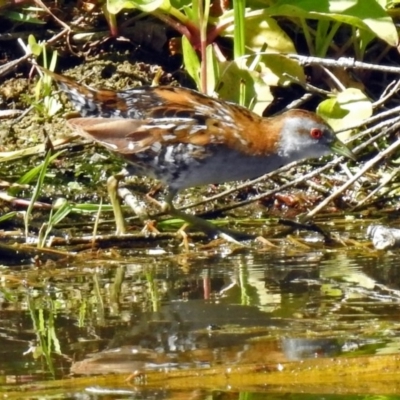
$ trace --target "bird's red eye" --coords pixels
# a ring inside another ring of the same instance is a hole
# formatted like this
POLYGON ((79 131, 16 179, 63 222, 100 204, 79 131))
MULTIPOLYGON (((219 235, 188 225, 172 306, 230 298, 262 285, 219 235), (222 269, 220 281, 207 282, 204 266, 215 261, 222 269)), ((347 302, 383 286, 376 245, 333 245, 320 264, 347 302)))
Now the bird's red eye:
POLYGON ((323 137, 323 133, 321 129, 317 128, 312 128, 310 132, 310 136, 314 139, 321 139, 323 137))

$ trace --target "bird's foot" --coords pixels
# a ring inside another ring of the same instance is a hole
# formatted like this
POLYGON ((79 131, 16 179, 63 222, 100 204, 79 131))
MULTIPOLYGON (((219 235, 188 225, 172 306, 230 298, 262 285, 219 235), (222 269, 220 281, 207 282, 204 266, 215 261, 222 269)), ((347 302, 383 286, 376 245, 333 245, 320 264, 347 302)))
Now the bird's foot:
POLYGON ((162 185, 160 184, 158 184, 149 191, 145 196, 148 201, 154 204, 160 208, 161 209, 163 209, 164 205, 164 204, 158 201, 154 196, 159 192, 162 187, 162 185))
POLYGON ((257 235, 250 235, 242 232, 219 228, 212 223, 206 220, 190 214, 185 213, 182 211, 176 209, 170 204, 166 206, 168 206, 168 211, 172 216, 180 218, 188 224, 193 226, 207 234, 209 236, 214 238, 219 237, 229 242, 242 246, 242 245, 239 241, 254 239, 257 235))
POLYGON ((147 219, 149 220, 144 221, 144 226, 142 230, 141 229, 141 233, 148 234, 158 234, 161 232, 155 227, 156 221, 154 220, 147 219))
MULTIPOLYGON (((145 224, 144 232, 159 233, 154 224, 146 212, 145 208, 127 188, 118 188, 119 182, 127 176, 128 172, 124 170, 120 173, 109 178, 107 182, 107 186, 110 199, 113 208, 116 226, 116 234, 121 235, 126 232, 124 219, 120 203, 120 198, 126 203, 145 224)), ((163 212, 167 212, 173 216, 182 219, 186 224, 178 232, 183 238, 183 244, 186 250, 189 248, 187 235, 184 231, 187 225, 191 225, 205 233, 212 238, 220 237, 224 240, 237 245, 241 245, 240 241, 254 239, 256 236, 237 231, 219 228, 212 223, 206 220, 176 209, 172 204, 171 199, 167 197, 167 201, 161 206, 163 212)))

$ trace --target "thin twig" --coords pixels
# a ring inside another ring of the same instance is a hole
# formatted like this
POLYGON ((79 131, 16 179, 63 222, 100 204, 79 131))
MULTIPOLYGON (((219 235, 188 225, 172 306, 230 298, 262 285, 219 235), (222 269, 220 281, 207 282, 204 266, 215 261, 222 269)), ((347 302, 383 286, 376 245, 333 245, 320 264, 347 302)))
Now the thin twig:
POLYGON ((352 209, 352 211, 354 211, 358 209, 362 206, 371 198, 378 192, 383 188, 399 173, 400 169, 400 167, 396 167, 390 174, 384 178, 380 185, 377 187, 366 196, 363 200, 358 202, 357 206, 352 209))
POLYGON ((379 100, 373 103, 371 107, 376 108, 382 105, 383 104, 396 93, 397 93, 400 87, 400 78, 393 86, 389 91, 388 89, 390 85, 388 85, 387 92, 388 93, 384 93, 379 100))
POLYGON ((400 74, 400 68, 398 67, 386 66, 375 64, 361 62, 357 61, 353 58, 342 57, 336 60, 332 59, 322 58, 316 57, 304 56, 296 54, 288 54, 287 56, 294 59, 298 60, 301 65, 315 65, 329 67, 349 68, 356 69, 372 70, 376 71, 392 73, 396 74, 400 74))
POLYGON ((47 13, 51 15, 54 19, 56 21, 66 30, 70 31, 71 29, 68 25, 57 17, 41 0, 34 0, 34 1, 38 6, 43 8, 47 13))
MULTIPOLYGON (((351 179, 343 185, 337 190, 329 196, 315 208, 307 214, 305 220, 312 218, 330 202, 336 198, 341 194, 370 169, 376 164, 400 147, 400 138, 391 145, 365 164, 363 168, 359 170, 357 174, 354 175, 352 179, 351 179)), ((399 128, 400 124, 397 124, 391 129, 394 130, 399 128)))

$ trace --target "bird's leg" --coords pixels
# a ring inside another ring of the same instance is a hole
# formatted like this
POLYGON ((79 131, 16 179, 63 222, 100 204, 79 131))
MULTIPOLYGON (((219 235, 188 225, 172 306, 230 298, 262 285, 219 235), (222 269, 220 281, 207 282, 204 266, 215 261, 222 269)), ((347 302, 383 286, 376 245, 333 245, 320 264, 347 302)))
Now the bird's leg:
POLYGON ((164 204, 159 201, 154 197, 162 188, 162 184, 160 183, 159 183, 154 187, 152 187, 150 191, 146 193, 145 197, 149 202, 153 203, 159 207, 157 208, 163 209, 164 205, 164 204))
POLYGON ((143 208, 129 190, 125 188, 119 188, 119 182, 130 174, 124 169, 119 173, 115 175, 110 177, 107 181, 107 188, 111 204, 113 208, 114 215, 116 226, 116 235, 122 235, 126 233, 125 224, 120 202, 120 199, 124 200, 125 202, 135 213, 143 222, 149 220, 149 216, 143 208))
POLYGON ((253 235, 243 234, 242 232, 238 232, 229 230, 221 229, 217 227, 212 223, 206 220, 184 212, 176 209, 174 206, 172 201, 175 196, 176 191, 170 190, 166 198, 166 202, 164 207, 164 211, 168 211, 171 215, 177 217, 181 219, 187 223, 194 226, 208 235, 214 237, 218 236, 223 239, 236 244, 240 244, 237 240, 247 240, 255 237, 253 235))
MULTIPOLYGON (((120 181, 130 174, 124 170, 119 173, 109 178, 107 182, 107 188, 111 203, 113 208, 116 226, 116 235, 121 235, 125 233, 125 224, 121 207, 120 199, 124 200, 126 204, 130 207, 141 220, 145 222, 149 220, 149 216, 137 201, 137 200, 128 189, 118 187, 120 181)), ((168 212, 173 216, 181 219, 188 224, 193 226, 212 237, 219 237, 236 244, 240 244, 237 240, 247 240, 255 237, 250 235, 239 232, 218 228, 212 223, 206 220, 176 209, 173 204, 173 199, 178 191, 170 190, 167 196, 164 204, 162 208, 164 212, 168 212)))

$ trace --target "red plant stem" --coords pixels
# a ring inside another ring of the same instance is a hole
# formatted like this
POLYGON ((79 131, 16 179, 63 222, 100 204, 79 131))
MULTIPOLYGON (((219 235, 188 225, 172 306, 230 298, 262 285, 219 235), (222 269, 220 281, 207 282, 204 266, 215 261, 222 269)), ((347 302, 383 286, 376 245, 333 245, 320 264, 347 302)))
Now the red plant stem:
POLYGON ((195 46, 195 42, 197 42, 196 37, 199 35, 198 30, 194 25, 190 24, 185 25, 163 13, 159 11, 155 11, 151 13, 181 34, 187 37, 187 38, 192 45, 195 46))

